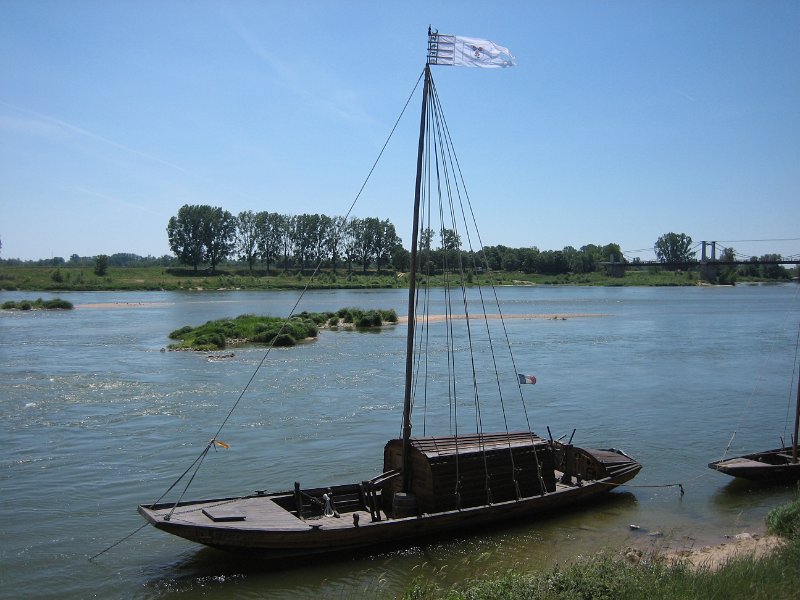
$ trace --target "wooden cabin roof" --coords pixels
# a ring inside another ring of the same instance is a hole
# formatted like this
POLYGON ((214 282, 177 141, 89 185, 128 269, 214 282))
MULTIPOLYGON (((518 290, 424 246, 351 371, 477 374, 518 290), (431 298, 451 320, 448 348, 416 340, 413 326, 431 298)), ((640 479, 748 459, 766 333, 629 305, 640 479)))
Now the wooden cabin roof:
MULTIPOLYGON (((472 434, 453 436, 411 438, 412 447, 424 455, 429 459, 438 457, 451 456, 457 454, 505 449, 539 446, 547 444, 546 440, 530 432, 515 432, 509 433, 499 432, 496 433, 472 434)), ((389 443, 402 443, 402 440, 393 440, 389 443)))

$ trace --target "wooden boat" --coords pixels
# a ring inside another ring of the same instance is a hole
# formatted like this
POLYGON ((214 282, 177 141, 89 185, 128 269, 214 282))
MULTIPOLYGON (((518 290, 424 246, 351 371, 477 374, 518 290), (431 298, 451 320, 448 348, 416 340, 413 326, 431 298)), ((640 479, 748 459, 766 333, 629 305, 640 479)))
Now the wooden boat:
MULTIPOLYGON (((800 480, 800 462, 798 458, 798 430, 800 426, 800 369, 799 367, 796 394, 794 429, 790 445, 779 448, 716 461, 708 464, 709 468, 716 470, 731 476, 752 480, 776 482, 800 480)), ((800 332, 797 339, 800 340, 800 332)))
MULTIPOLYGON (((443 187, 423 180, 438 172, 422 160, 445 146, 440 138, 429 142, 429 136, 442 135, 441 116, 427 112, 440 110, 429 67, 442 52, 440 35, 429 32, 429 60, 425 66, 411 248, 402 437, 388 441, 384 449, 382 471, 370 480, 320 487, 303 487, 296 482, 293 489, 278 493, 259 492, 243 497, 225 497, 196 501, 157 502, 138 506, 139 513, 158 529, 208 546, 278 558, 336 553, 408 543, 423 537, 453 532, 466 533, 475 527, 521 518, 590 502, 635 477, 642 465, 621 451, 579 448, 571 443, 538 436, 528 428, 521 431, 454 433, 444 436, 412 436, 411 414, 414 401, 425 385, 419 383, 421 367, 415 360, 420 354, 427 321, 418 309, 417 265, 426 264, 419 252, 421 206, 430 215, 432 211, 421 200, 427 190, 443 187), (429 129, 441 124, 434 134, 429 129)), ((468 386, 467 405, 478 404, 480 378, 473 364, 468 386)), ((513 371, 504 382, 511 381, 523 400, 520 382, 526 379, 513 371)), ((501 376, 497 375, 491 392, 502 394, 501 376)), ((449 383, 444 397, 456 394, 457 386, 449 383)), ((457 272, 466 272, 459 259, 457 272)), ((444 291, 451 294, 454 286, 446 285, 444 291)), ((472 314, 462 322, 469 326, 472 314)), ((448 363, 456 352, 448 352, 448 363)), ((217 442, 212 439, 205 452, 217 442)))
POLYGON ((788 482, 800 480, 800 462, 798 458, 798 430, 800 426, 800 370, 799 368, 796 394, 794 431, 790 445, 779 448, 716 461, 708 464, 709 468, 719 471, 730 476, 757 481, 770 482, 788 482))

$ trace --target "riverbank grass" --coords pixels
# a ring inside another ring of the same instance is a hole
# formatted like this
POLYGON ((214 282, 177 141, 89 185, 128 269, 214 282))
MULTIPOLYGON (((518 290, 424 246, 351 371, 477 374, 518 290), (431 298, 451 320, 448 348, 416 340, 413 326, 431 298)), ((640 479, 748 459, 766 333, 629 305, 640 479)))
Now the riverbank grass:
MULTIPOLYGON (((237 265, 228 265, 213 273, 182 268, 148 267, 110 267, 102 277, 83 267, 64 265, 50 267, 21 265, 17 266, 0 265, 0 289, 10 290, 57 291, 86 291, 237 290, 346 289, 381 289, 404 288, 408 286, 408 273, 398 272, 339 272, 323 271, 312 278, 297 272, 256 270, 251 272, 237 265)), ((698 274, 693 271, 666 271, 654 268, 644 269, 629 268, 624 277, 612 277, 603 273, 567 274, 552 275, 499 271, 468 275, 468 285, 569 285, 592 286, 690 286, 699 284, 698 274)), ((430 276, 429 283, 434 286, 453 285, 455 280, 452 274, 430 276)))
POLYGON ((758 559, 748 554, 736 556, 715 569, 707 565, 692 569, 687 561, 672 563, 658 553, 633 562, 619 555, 605 552, 566 566, 557 566, 544 573, 526 573, 511 571, 495 577, 467 582, 452 589, 443 589, 431 583, 414 585, 401 597, 405 600, 507 600, 531 599, 554 600, 593 599, 720 599, 776 600, 796 598, 800 585, 800 496, 792 502, 772 511, 767 519, 768 533, 784 537, 786 542, 768 556, 758 559))

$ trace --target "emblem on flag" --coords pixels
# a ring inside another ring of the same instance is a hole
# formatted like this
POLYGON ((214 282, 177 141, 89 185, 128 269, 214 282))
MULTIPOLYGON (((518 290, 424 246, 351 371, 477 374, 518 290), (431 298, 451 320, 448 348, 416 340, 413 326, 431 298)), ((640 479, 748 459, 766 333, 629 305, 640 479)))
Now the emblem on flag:
POLYGON ((532 375, 528 375, 518 374, 519 382, 521 384, 535 384, 536 382, 536 377, 532 375))
POLYGON ((430 64, 469 67, 496 68, 502 68, 516 65, 515 58, 507 48, 489 40, 430 32, 429 37, 428 60, 430 64))

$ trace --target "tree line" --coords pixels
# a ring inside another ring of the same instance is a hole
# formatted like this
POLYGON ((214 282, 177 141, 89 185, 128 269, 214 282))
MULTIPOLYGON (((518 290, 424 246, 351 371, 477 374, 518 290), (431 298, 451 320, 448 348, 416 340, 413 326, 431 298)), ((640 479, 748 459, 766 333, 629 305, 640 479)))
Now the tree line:
POLYGON ((365 273, 373 263, 379 272, 390 264, 397 268, 406 253, 393 225, 388 219, 332 217, 318 214, 284 215, 280 213, 244 211, 235 216, 219 207, 204 205, 185 205, 168 221, 167 230, 170 248, 181 263, 191 266, 195 271, 206 263, 214 273, 218 265, 230 259, 241 261, 252 271, 258 262, 268 271, 272 268, 297 268, 303 274, 310 265, 324 264, 336 272, 338 267, 346 265, 348 272, 357 264, 365 273))
MULTIPOLYGON (((394 226, 388 219, 370 218, 348 218, 315 214, 287 215, 265 211, 261 212, 244 211, 235 216, 222 208, 205 205, 183 205, 166 226, 170 247, 180 262, 197 270, 203 265, 209 265, 212 274, 220 264, 232 259, 245 264, 251 271, 258 265, 266 269, 297 269, 303 274, 309 266, 319 264, 335 272, 342 266, 350 272, 357 268, 364 273, 374 267, 379 274, 385 269, 404 271, 409 268, 410 252, 404 248, 394 226)), ((468 268, 550 274, 595 272, 614 253, 620 261, 622 254, 619 244, 596 245, 590 244, 577 249, 569 247, 556 251, 541 251, 537 248, 510 248, 502 245, 484 248, 484 255, 460 250, 460 239, 455 231, 447 229, 437 232, 427 229, 420 233, 420 267, 434 272, 457 268, 458 261, 468 268)))
MULTIPOLYGON (((332 217, 318 214, 285 215, 280 213, 244 211, 235 216, 222 208, 205 205, 185 205, 168 221, 167 232, 170 248, 174 255, 143 257, 129 253, 83 257, 73 254, 68 260, 58 257, 33 261, 14 259, 0 260, 5 265, 92 267, 96 275, 103 276, 109 267, 150 266, 174 267, 181 264, 191 266, 195 271, 208 265, 213 274, 219 265, 235 262, 246 265, 251 272, 258 266, 266 270, 297 270, 304 274, 309 267, 319 265, 336 273, 341 266, 349 273, 358 268, 363 274, 374 268, 380 274, 385 270, 408 271, 411 256, 389 219, 332 217)), ((482 253, 461 250, 458 233, 447 229, 437 232, 427 229, 420 232, 419 269, 434 274, 463 267, 471 271, 489 270, 544 275, 585 274, 601 271, 609 261, 637 265, 638 259, 628 261, 623 255, 619 244, 568 246, 560 250, 539 250, 536 246, 517 248, 501 245, 485 247, 482 253)), ((692 239, 687 234, 670 232, 659 237, 654 246, 657 260, 670 269, 686 269, 698 261, 692 239)), ((781 260, 779 254, 766 254, 759 258, 749 257, 750 264, 721 268, 719 282, 732 282, 738 276, 788 280, 792 273, 783 266, 757 264, 759 260, 781 260)), ((736 259, 736 250, 724 247, 718 258, 723 261, 736 259)))
POLYGON ((104 260, 107 267, 150 267, 157 266, 170 267, 178 264, 177 258, 171 255, 164 255, 159 257, 138 255, 134 253, 116 253, 111 255, 81 256, 73 254, 67 259, 58 255, 51 258, 31 260, 23 260, 15 258, 4 259, 0 260, 0 264, 11 266, 17 266, 66 267, 96 267, 98 259, 104 260))

